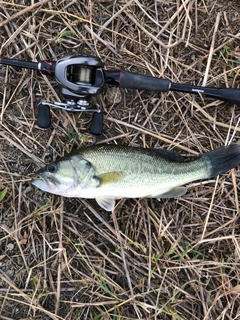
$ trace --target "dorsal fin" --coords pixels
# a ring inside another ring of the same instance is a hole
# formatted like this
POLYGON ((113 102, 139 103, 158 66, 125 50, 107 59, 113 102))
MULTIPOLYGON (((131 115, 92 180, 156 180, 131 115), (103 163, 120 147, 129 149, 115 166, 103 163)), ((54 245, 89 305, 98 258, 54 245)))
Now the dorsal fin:
POLYGON ((155 149, 151 148, 150 150, 154 151, 156 153, 167 160, 177 162, 183 162, 185 161, 185 157, 178 153, 173 151, 162 149, 155 149))

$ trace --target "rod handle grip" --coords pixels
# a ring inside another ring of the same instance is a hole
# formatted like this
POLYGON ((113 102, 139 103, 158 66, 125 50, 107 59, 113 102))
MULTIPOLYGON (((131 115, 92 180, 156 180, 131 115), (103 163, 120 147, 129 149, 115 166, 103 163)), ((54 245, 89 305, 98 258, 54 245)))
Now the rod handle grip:
POLYGON ((126 71, 121 71, 120 73, 119 86, 123 88, 126 88, 140 90, 144 90, 160 92, 165 92, 169 91, 171 84, 170 80, 145 75, 126 71))
POLYGON ((240 105, 240 89, 236 88, 219 88, 215 97, 216 99, 219 98, 221 100, 231 103, 235 104, 240 105))

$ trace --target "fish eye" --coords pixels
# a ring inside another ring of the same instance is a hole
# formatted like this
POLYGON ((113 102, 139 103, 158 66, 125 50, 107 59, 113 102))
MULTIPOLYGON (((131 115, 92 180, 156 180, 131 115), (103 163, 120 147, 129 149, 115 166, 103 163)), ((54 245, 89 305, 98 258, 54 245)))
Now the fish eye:
POLYGON ((47 171, 51 173, 56 173, 58 169, 58 166, 54 163, 50 164, 47 166, 47 171))
POLYGON ((92 165, 91 164, 89 161, 86 161, 86 166, 87 168, 91 168, 92 165))

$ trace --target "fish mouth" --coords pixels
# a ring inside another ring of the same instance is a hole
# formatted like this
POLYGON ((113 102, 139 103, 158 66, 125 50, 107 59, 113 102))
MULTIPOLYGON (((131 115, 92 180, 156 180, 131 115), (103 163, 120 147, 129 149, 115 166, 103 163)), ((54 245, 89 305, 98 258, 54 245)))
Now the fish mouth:
POLYGON ((40 183, 41 184, 46 184, 49 188, 52 187, 56 187, 59 182, 55 177, 51 176, 47 176, 47 177, 44 175, 40 173, 37 173, 35 177, 32 179, 31 183, 36 186, 38 187, 40 183))

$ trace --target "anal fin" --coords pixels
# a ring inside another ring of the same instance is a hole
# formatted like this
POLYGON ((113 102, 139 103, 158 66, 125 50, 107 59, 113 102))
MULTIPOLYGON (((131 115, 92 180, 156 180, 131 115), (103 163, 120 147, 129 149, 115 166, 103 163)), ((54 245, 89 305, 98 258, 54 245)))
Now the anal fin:
POLYGON ((181 196, 185 194, 186 194, 187 190, 187 188, 183 186, 179 187, 177 187, 172 189, 165 193, 158 195, 152 197, 160 199, 163 198, 172 198, 181 196))

